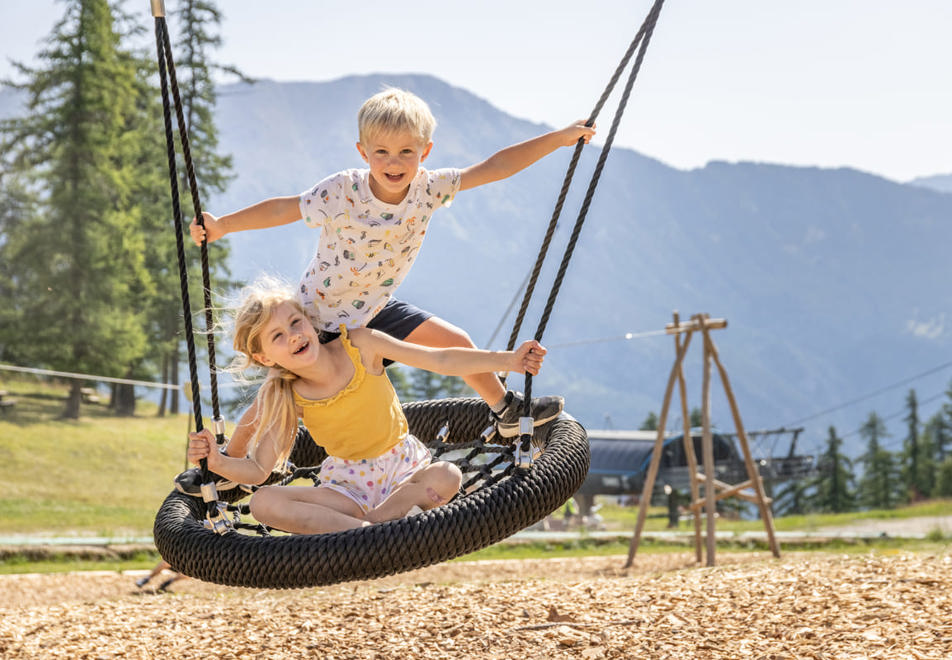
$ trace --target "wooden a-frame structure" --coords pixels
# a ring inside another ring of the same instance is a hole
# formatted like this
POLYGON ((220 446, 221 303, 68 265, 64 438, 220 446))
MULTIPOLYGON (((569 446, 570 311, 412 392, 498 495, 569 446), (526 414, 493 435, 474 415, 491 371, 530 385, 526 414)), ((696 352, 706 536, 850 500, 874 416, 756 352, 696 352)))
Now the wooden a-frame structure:
POLYGON ((706 534, 707 566, 715 566, 715 540, 716 501, 733 496, 756 503, 765 526, 769 546, 775 558, 780 556, 780 549, 776 538, 770 505, 756 464, 751 453, 737 404, 726 372, 710 334, 711 330, 727 328, 726 319, 710 319, 707 314, 694 314, 688 322, 681 323, 678 313, 674 312, 673 323, 666 325, 665 333, 674 335, 676 358, 669 377, 658 422, 658 433, 639 503, 639 512, 625 567, 630 567, 633 563, 646 517, 660 463, 665 437, 666 422, 675 383, 678 385, 684 429, 683 437, 690 478, 691 503, 689 508, 694 514, 696 561, 702 563, 701 508, 706 512, 706 534), (711 429, 710 398, 711 363, 716 364, 732 414, 748 477, 747 481, 734 485, 715 480, 713 445, 711 429), (703 473, 699 472, 690 425, 683 362, 694 332, 700 332, 704 341, 702 399, 702 451, 703 473), (701 483, 705 486, 703 499, 700 494, 701 483))

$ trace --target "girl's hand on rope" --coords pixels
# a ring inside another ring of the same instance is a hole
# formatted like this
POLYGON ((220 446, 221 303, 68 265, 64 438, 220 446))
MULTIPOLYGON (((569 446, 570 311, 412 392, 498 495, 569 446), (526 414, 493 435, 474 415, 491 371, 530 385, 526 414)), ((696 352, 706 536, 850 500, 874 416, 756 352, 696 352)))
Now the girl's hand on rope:
POLYGON ((227 232, 217 217, 208 212, 202 212, 204 227, 198 223, 197 218, 193 218, 189 228, 190 234, 193 242, 200 247, 204 238, 209 244, 223 237, 227 232))
POLYGON ((537 340, 530 340, 525 342, 513 352, 512 367, 508 370, 519 373, 523 373, 527 372, 533 375, 538 375, 547 350, 537 340))
POLYGON ((199 465, 202 458, 208 459, 208 469, 214 469, 213 462, 218 463, 215 459, 219 457, 218 451, 212 451, 212 448, 216 446, 216 441, 215 437, 209 429, 203 429, 201 432, 189 432, 189 442, 187 454, 188 460, 195 465, 199 465))
POLYGON ((585 144, 590 143, 591 138, 595 135, 596 131, 595 125, 590 127, 585 125, 587 120, 583 119, 575 121, 567 127, 558 132, 563 139, 562 146, 574 146, 580 138, 583 139, 585 144))

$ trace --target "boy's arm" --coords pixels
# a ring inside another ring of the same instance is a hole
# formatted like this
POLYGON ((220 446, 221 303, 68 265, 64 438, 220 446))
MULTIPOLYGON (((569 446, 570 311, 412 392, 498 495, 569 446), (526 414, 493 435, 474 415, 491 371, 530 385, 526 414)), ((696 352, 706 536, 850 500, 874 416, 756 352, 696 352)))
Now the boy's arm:
POLYGON ((299 196, 292 196, 271 198, 227 215, 217 217, 207 212, 203 212, 204 228, 194 218, 189 228, 192 239, 196 245, 200 245, 204 237, 209 244, 231 232, 268 228, 288 224, 300 219, 299 196))
POLYGON ((444 348, 433 348, 398 340, 382 332, 365 328, 350 330, 351 341, 360 351, 366 366, 376 369, 378 365, 382 368, 382 359, 387 358, 414 367, 450 376, 464 376, 472 374, 499 371, 538 373, 547 350, 534 340, 527 341, 514 351, 492 351, 460 347, 444 348))
POLYGON ((527 167, 560 147, 575 145, 581 137, 587 145, 595 133, 595 127, 585 126, 585 120, 580 120, 562 129, 551 132, 501 150, 484 161, 466 168, 461 172, 460 190, 464 190, 509 177, 527 167))

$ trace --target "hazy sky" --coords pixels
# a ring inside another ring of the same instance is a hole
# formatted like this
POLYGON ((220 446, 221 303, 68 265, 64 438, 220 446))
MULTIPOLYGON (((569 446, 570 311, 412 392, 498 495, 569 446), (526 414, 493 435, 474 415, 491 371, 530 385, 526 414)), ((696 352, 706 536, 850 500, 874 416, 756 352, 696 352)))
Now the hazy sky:
MULTIPOLYGON (((952 4, 948 0, 667 0, 616 142, 679 168, 699 167, 711 160, 749 160, 798 165, 849 166, 902 181, 921 176, 952 173, 952 4)), ((358 5, 316 0, 220 0, 226 16, 219 61, 237 65, 250 75, 275 79, 321 81, 360 73, 428 73, 471 91, 512 115, 558 126, 588 115, 652 3, 648 0, 597 0, 585 3, 550 0, 409 1, 391 4, 365 0, 358 5)), ((29 63, 63 7, 53 0, 0 0, 0 76, 11 76, 10 58, 29 63)), ((127 0, 126 9, 141 12, 144 26, 153 24, 149 0, 127 0)), ((604 109, 599 127, 607 132, 614 100, 604 109)), ((170 13, 177 0, 166 0, 170 13)))

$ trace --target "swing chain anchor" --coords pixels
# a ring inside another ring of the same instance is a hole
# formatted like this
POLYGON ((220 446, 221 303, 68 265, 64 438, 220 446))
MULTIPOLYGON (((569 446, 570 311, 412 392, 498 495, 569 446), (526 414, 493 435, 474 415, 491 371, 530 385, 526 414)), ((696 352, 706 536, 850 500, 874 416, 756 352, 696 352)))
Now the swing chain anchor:
POLYGON ((514 464, 518 469, 527 470, 531 468, 534 460, 534 455, 531 441, 533 433, 534 421, 532 417, 525 416, 519 418, 520 441, 516 448, 514 456, 514 464))

